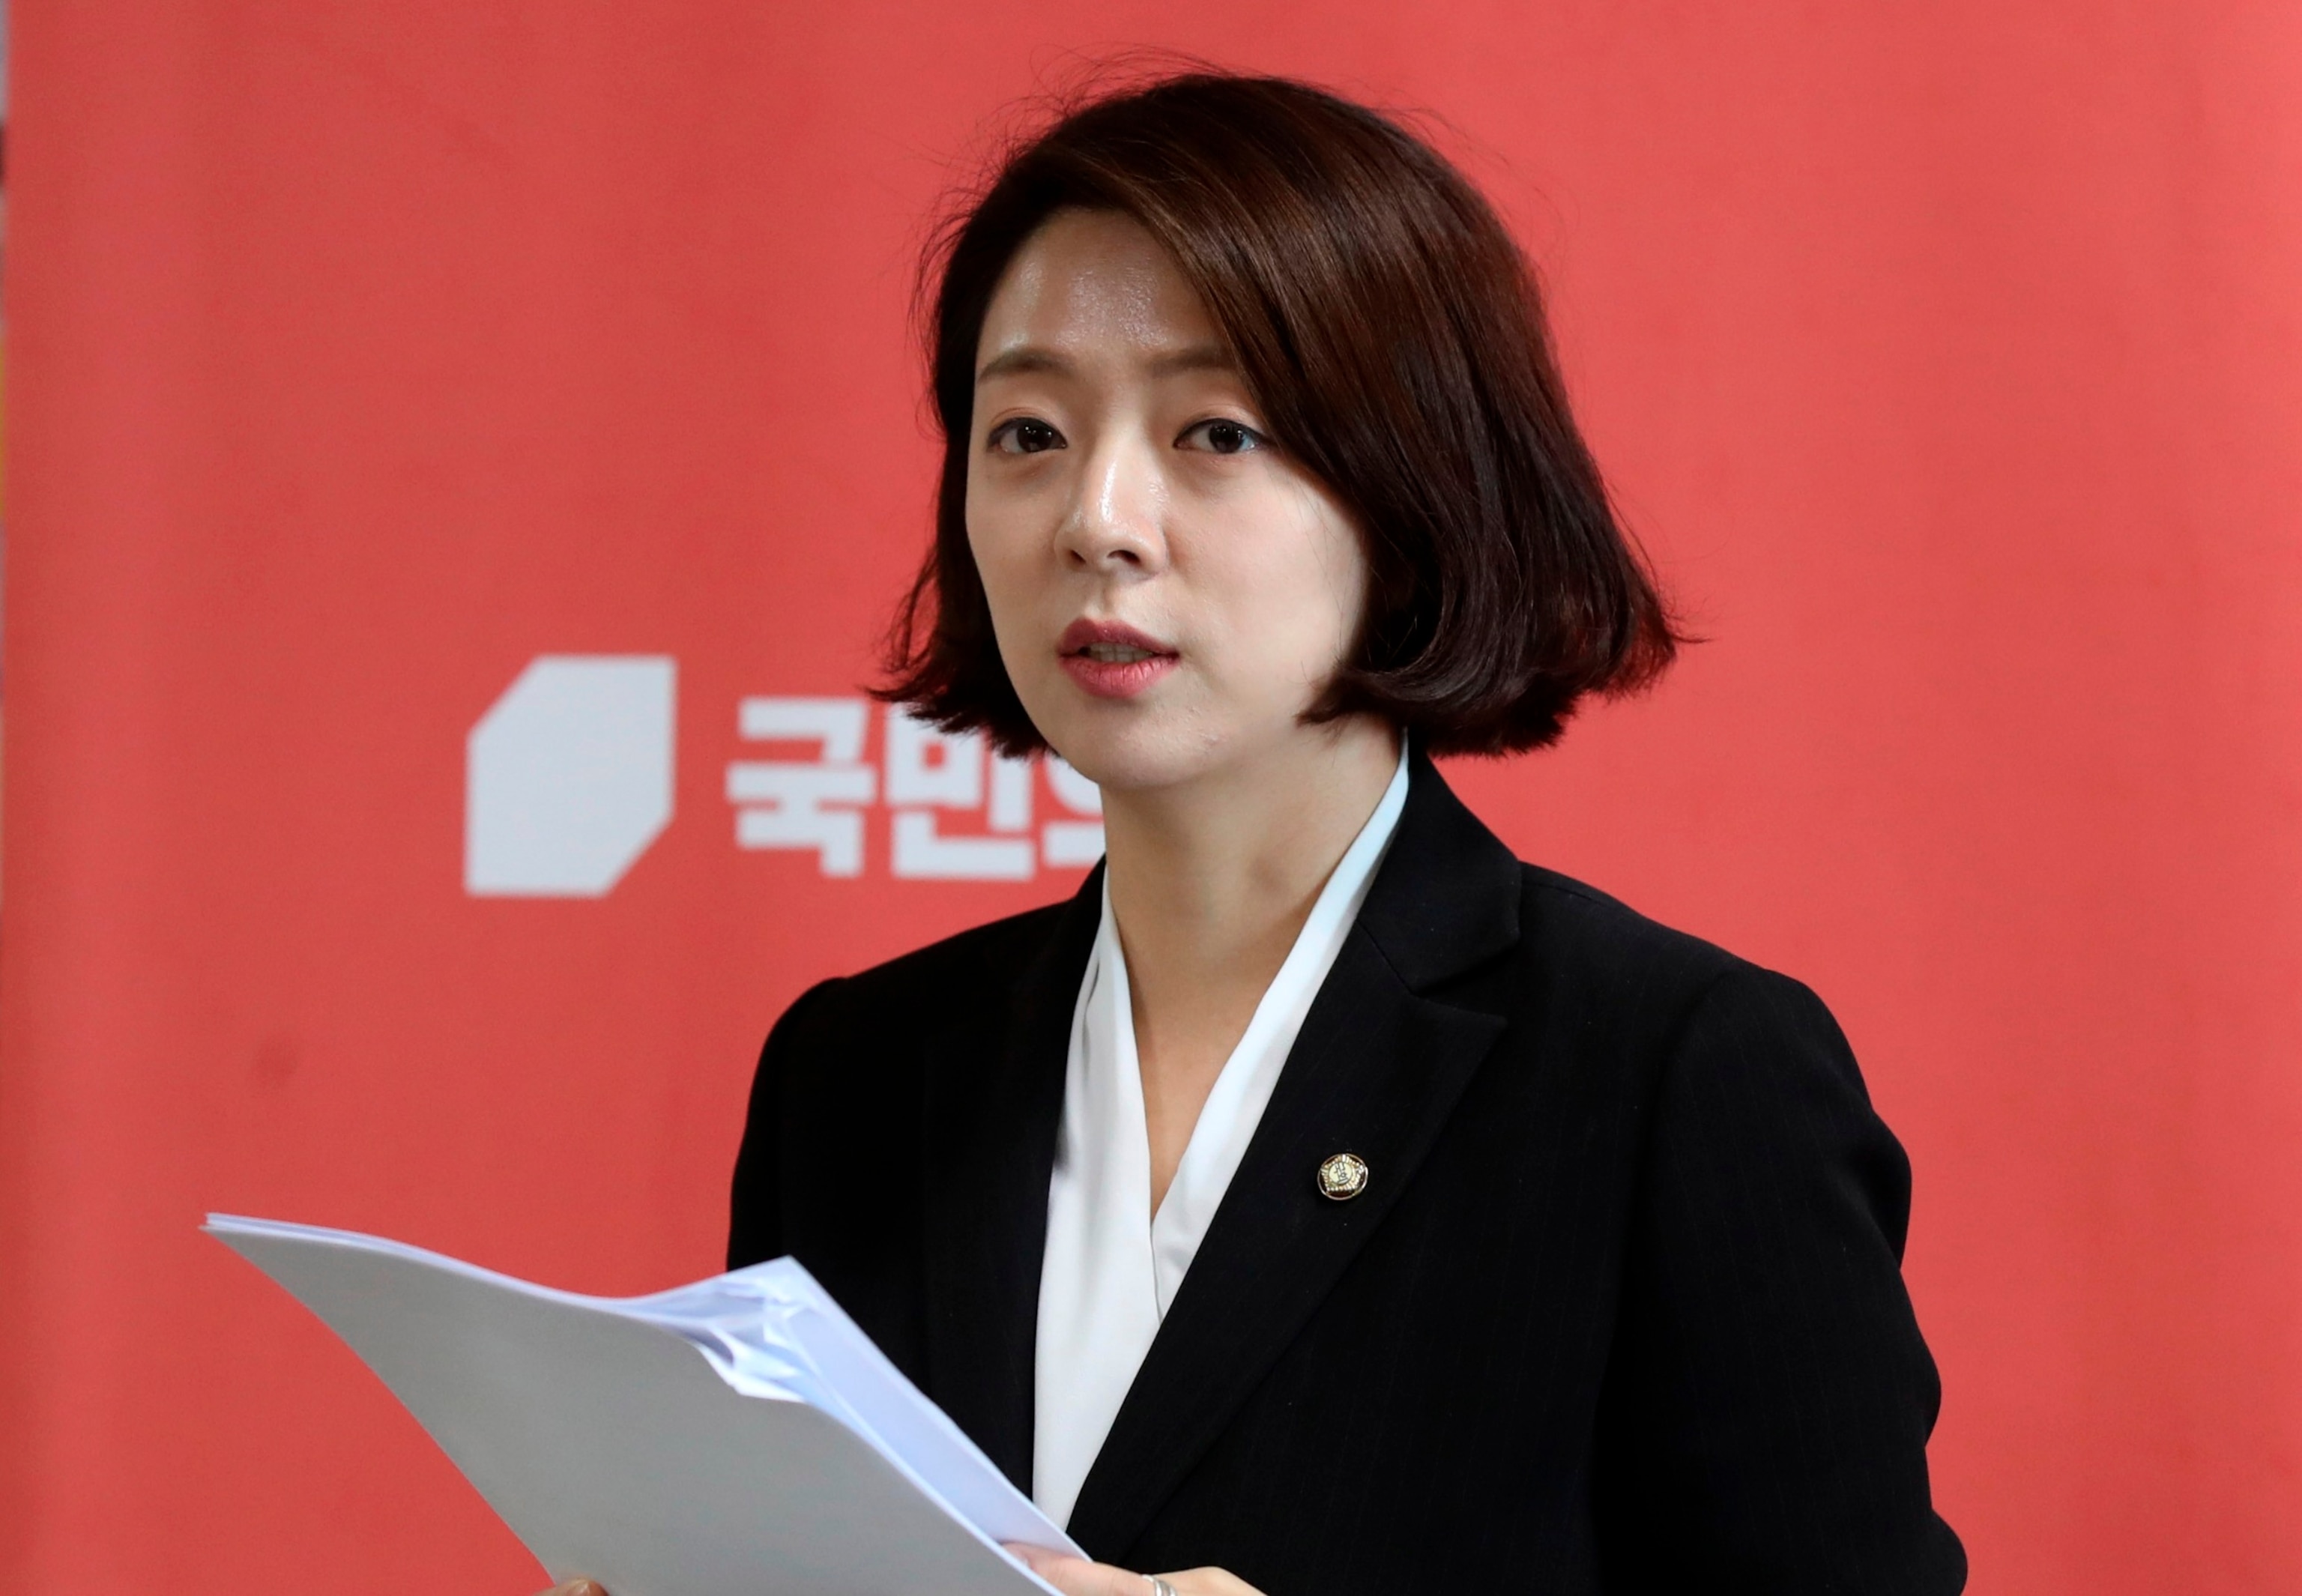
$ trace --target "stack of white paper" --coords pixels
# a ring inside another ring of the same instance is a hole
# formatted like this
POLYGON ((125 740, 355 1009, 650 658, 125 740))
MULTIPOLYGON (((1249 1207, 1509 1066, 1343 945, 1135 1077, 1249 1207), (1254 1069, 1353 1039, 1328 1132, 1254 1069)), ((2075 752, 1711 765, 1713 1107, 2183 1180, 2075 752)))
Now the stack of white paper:
POLYGON ((273 1222, 210 1214, 206 1229, 264 1270, 340 1335, 388 1385, 557 1580, 589 1574, 616 1596, 1012 1596, 1051 1590, 999 1547, 1012 1541, 1078 1554, 1078 1548, 892 1365, 794 1260, 784 1258, 653 1296, 608 1299, 550 1289, 377 1237, 273 1222))

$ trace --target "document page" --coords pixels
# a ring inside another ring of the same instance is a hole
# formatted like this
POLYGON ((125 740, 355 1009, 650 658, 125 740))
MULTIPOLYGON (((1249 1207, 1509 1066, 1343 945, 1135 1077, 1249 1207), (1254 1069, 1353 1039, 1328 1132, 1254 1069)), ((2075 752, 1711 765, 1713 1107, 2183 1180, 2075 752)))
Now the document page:
POLYGON ((405 1405, 556 1580, 588 1574, 618 1596, 1018 1596, 1051 1591, 997 1544, 1017 1540, 1073 1552, 1078 1549, 879 1353, 795 1262, 785 1260, 648 1298, 601 1299, 541 1288, 419 1249, 359 1234, 212 1214, 206 1229, 287 1289, 348 1342, 405 1405))

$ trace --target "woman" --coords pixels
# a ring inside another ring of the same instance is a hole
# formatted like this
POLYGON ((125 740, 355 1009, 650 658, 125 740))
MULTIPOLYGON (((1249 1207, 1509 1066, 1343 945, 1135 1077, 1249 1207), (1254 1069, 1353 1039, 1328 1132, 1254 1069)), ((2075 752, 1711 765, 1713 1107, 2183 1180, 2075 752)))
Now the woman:
POLYGON ((1088 105, 1015 153, 947 240, 933 319, 934 391, 946 443, 935 550, 914 592, 894 699, 1015 753, 1049 747, 1102 786, 1108 855, 1076 896, 807 992, 767 1042, 735 1183, 730 1266, 794 1252, 907 1373, 1102 1563, 1030 1556, 1069 1596, 1330 1592, 1953 1592, 1964 1582, 1960 1544, 1930 1508, 1924 1452, 1938 1389, 1899 1275, 1909 1174, 1829 1014, 1803 987, 1646 920, 1594 890, 1516 861, 1450 794, 1429 756, 1542 746, 1584 694, 1638 686, 1670 660, 1675 638, 1570 419, 1525 264, 1486 204, 1440 156, 1374 113, 1287 81, 1194 74, 1088 105))

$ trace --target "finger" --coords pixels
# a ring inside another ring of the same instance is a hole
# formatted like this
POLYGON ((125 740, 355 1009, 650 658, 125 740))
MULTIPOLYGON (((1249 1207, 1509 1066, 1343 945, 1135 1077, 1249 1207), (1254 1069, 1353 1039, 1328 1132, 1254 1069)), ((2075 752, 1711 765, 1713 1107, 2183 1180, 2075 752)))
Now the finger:
POLYGON ((608 1592, 595 1582, 586 1578, 577 1578, 556 1586, 540 1596, 608 1596, 608 1592))
POLYGON ((1175 1592, 1177 1596, 1264 1596, 1261 1592, 1224 1569, 1209 1567, 1160 1575, 1175 1592))
POLYGON ((1019 1543, 1010 1543, 1006 1549, 1065 1596, 1149 1596, 1153 1588, 1147 1576, 1114 1567, 1019 1543))

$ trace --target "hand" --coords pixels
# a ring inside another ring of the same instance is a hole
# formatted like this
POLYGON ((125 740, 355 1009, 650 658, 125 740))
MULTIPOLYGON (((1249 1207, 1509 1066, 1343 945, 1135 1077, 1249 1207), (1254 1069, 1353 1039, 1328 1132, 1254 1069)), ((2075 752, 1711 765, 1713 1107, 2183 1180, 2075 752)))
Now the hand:
MULTIPOLYGON (((1153 1596, 1152 1576, 1022 1544, 1010 1543, 1006 1549, 1065 1596, 1153 1596)), ((1160 1575, 1179 1596, 1263 1596, 1261 1592, 1225 1570, 1211 1567, 1160 1575)))
POLYGON ((580 1577, 552 1588, 550 1592, 542 1592, 539 1596, 609 1596, 604 1588, 590 1579, 580 1577))

